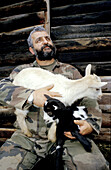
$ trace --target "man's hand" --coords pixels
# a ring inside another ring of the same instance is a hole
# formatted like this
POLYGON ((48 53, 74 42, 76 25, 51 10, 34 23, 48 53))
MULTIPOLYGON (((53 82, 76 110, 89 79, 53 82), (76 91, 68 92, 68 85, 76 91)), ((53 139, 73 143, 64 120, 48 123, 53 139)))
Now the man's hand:
POLYGON ((51 97, 61 97, 61 95, 57 92, 48 91, 51 90, 54 86, 55 85, 50 85, 48 86, 47 86, 43 88, 36 90, 33 92, 33 96, 34 100, 33 99, 33 104, 39 107, 43 107, 45 102, 47 99, 44 95, 45 94, 51 97))
MULTIPOLYGON (((86 120, 74 120, 74 123, 78 125, 79 125, 80 129, 80 133, 81 135, 85 135, 90 134, 93 130, 93 129, 90 125, 86 120)), ((71 139, 75 139, 76 138, 72 136, 71 133, 72 132, 64 132, 64 135, 69 138, 71 139)))

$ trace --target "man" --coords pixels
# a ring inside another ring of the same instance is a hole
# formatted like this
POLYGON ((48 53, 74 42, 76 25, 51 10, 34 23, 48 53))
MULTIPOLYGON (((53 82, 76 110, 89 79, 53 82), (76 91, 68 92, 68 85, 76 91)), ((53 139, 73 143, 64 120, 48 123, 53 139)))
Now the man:
MULTIPOLYGON (((49 92, 53 87, 53 85, 33 91, 34 90, 27 89, 22 87, 14 86, 12 82, 14 78, 17 74, 20 71, 24 68, 29 67, 40 67, 44 69, 48 70, 57 74, 61 74, 71 79, 77 79, 82 77, 76 68, 70 65, 58 62, 56 58, 56 49, 54 45, 49 36, 43 27, 36 27, 30 34, 28 40, 29 50, 32 54, 36 56, 36 61, 33 63, 19 66, 13 70, 9 77, 1 81, 0 86, 1 87, 0 92, 0 100, 2 103, 6 103, 14 107, 22 109, 30 109, 26 120, 28 128, 32 133, 33 137, 29 138, 23 134, 18 130, 12 135, 11 139, 7 140, 1 148, 0 153, 0 169, 5 170, 12 169, 16 169, 20 170, 25 169, 32 169, 36 163, 38 161, 42 158, 44 158, 46 154, 50 153, 53 144, 48 140, 47 135, 49 129, 43 120, 43 114, 42 107, 46 99, 44 93, 52 97, 60 97, 60 94, 56 92, 49 92)), ((64 134, 67 138, 64 145, 64 152, 63 156, 64 164, 64 169, 69 169, 73 170, 77 169, 80 170, 84 169, 89 170, 104 170, 109 169, 104 158, 97 147, 91 139, 92 147, 92 153, 87 153, 79 142, 73 137, 72 137, 70 132, 64 132, 64 134)), ((100 130, 101 124, 101 118, 96 115, 101 113, 96 110, 97 106, 95 101, 84 99, 82 102, 88 109, 90 116, 87 120, 80 120, 74 122, 80 126, 80 134, 85 135, 92 134, 90 135, 98 134, 100 130), (96 116, 92 115, 93 112, 96 116)))

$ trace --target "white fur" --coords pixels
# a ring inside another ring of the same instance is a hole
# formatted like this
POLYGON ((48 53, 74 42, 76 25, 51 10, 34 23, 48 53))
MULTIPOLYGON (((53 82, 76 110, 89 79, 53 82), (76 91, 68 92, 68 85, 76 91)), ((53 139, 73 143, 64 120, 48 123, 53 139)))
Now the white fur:
MULTIPOLYGON (((75 101, 84 97, 88 97, 92 99, 96 99, 101 97, 102 93, 101 91, 101 87, 107 84, 106 82, 101 82, 100 78, 94 74, 93 75, 89 74, 91 73, 91 65, 89 64, 86 68, 85 78, 84 76, 83 78, 76 80, 71 80, 59 74, 54 74, 46 70, 39 68, 28 68, 24 69, 18 73, 13 82, 13 84, 18 86, 22 86, 26 88, 33 89, 35 90, 49 85, 54 84, 53 90, 52 88, 51 91, 58 92, 63 96, 58 98, 61 102, 62 102, 67 106, 68 106, 75 102, 75 101)), ((19 126, 23 129, 25 128, 22 126, 23 127, 19 126)), ((18 116, 19 114, 20 113, 16 114, 18 116)), ((24 133, 27 135, 25 132, 24 133)), ((28 136, 30 136, 29 134, 28 136)), ((25 122, 25 119, 24 120, 25 122)))
POLYGON ((86 113, 83 109, 86 107, 84 106, 77 106, 78 110, 76 111, 74 111, 73 116, 76 118, 80 118, 82 120, 86 120, 88 117, 86 113))

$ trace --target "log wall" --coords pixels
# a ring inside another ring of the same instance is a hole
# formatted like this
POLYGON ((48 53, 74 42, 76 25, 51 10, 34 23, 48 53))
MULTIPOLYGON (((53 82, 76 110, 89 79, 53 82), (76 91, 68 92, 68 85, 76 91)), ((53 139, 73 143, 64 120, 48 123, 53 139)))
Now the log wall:
POLYGON ((51 36, 56 45, 58 52, 58 56, 60 61, 71 64, 77 67, 80 72, 84 76, 85 67, 88 63, 92 63, 92 72, 100 76, 101 76, 102 81, 107 81, 108 85, 103 88, 103 95, 101 101, 99 101, 100 107, 102 110, 102 119, 103 117, 102 127, 100 135, 95 139, 99 141, 110 142, 110 138, 111 116, 111 21, 109 16, 111 15, 111 0, 84 0, 86 1, 78 0, 69 0, 71 1, 64 0, 58 1, 60 0, 51 0, 51 36))
POLYGON ((58 54, 60 61, 72 64, 72 65, 76 65, 81 72, 82 75, 84 75, 84 69, 89 62, 93 65, 93 72, 101 76, 110 76, 111 74, 111 58, 110 60, 111 52, 111 21, 109 15, 110 17, 111 9, 111 1, 107 0, 98 0, 100 1, 94 0, 88 0, 84 1, 80 0, 72 0, 70 1, 64 0, 58 1, 52 0, 51 3, 51 32, 52 38, 54 41, 58 49, 58 54))
MULTIPOLYGON (((26 39, 31 31, 35 25, 43 25, 47 30, 50 34, 50 24, 51 26, 51 36, 57 48, 58 52, 57 54, 60 61, 71 64, 77 67, 80 72, 84 77, 84 71, 87 64, 90 63, 92 64, 92 72, 97 74, 97 75, 101 76, 102 81, 107 81, 108 85, 104 87, 102 100, 99 103, 102 110, 102 116, 103 120, 102 125, 102 129, 100 135, 96 139, 96 141, 110 142, 111 113, 111 56, 111 22, 110 18, 111 14, 111 0, 69 0, 50 0, 50 14, 49 11, 49 6, 45 3, 49 0, 6 0, 4 1, 0 1, 0 79, 1 79, 9 75, 13 68, 20 64, 32 62, 34 60, 33 56, 29 53, 26 39)), ((1 106, 0 109, 0 142, 4 142, 15 130, 12 124, 15 120, 14 109, 1 106)))
POLYGON ((48 0, 7 0, 5 1, 0 1, 0 79, 1 79, 9 75, 13 68, 20 64, 33 62, 32 61, 34 60, 33 56, 29 53, 28 49, 27 40, 29 33, 33 28, 34 26, 39 25, 43 25, 47 30, 49 33, 49 17, 48 4, 48 0))

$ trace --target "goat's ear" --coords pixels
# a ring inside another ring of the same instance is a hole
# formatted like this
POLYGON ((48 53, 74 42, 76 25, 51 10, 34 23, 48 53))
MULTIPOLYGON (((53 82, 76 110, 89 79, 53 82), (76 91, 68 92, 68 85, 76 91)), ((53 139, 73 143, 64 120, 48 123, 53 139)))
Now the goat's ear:
POLYGON ((47 99, 51 99, 51 97, 45 94, 44 95, 47 99))
POLYGON ((87 76, 91 74, 91 64, 88 64, 85 71, 85 76, 87 76))
POLYGON ((101 87, 105 86, 106 84, 107 86, 107 82, 101 82, 101 87))

